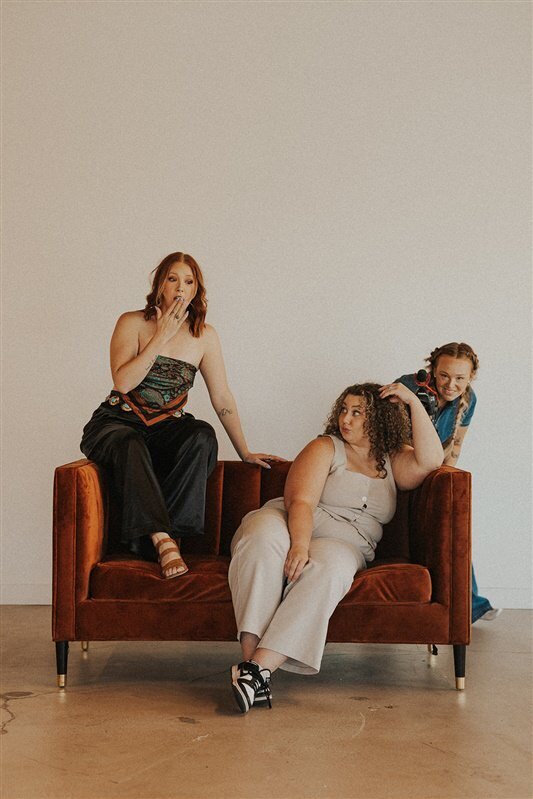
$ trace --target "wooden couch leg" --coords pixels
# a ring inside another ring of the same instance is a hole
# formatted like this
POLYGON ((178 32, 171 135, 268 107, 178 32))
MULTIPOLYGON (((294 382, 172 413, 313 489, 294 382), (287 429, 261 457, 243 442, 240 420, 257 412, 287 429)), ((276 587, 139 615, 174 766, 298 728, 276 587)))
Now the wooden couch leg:
POLYGON ((57 679, 57 684, 59 688, 65 688, 66 684, 69 643, 68 641, 59 641, 55 643, 56 649, 57 679))
POLYGON ((87 652, 89 648, 89 642, 87 641, 82 641, 81 644, 81 649, 83 652, 87 652))
POLYGON ((455 672, 456 688, 458 690, 464 690, 465 686, 465 671, 466 649, 466 645, 453 645, 454 661, 455 672))

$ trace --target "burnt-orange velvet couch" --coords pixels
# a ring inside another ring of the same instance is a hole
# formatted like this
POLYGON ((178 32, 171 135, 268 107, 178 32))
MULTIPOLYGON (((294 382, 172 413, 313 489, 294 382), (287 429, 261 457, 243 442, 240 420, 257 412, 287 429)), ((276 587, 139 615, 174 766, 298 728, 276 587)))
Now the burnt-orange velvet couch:
MULTIPOLYGON (((269 499, 282 494, 289 463, 274 463, 270 471, 236 461, 220 461, 208 482, 205 536, 183 540, 182 549, 190 570, 179 579, 162 580, 157 564, 118 551, 117 538, 118 520, 100 469, 91 461, 81 460, 56 468, 54 488, 53 639, 56 643, 58 683, 62 688, 66 681, 68 642, 99 640, 192 640, 217 641, 236 640, 236 628, 227 577, 230 541, 243 516, 269 499)), ((415 491, 399 492, 396 516, 386 527, 372 566, 356 575, 351 590, 341 602, 330 620, 328 642, 453 644, 456 687, 464 688, 466 646, 470 639, 471 506, 471 474, 449 467, 440 467, 415 491)))

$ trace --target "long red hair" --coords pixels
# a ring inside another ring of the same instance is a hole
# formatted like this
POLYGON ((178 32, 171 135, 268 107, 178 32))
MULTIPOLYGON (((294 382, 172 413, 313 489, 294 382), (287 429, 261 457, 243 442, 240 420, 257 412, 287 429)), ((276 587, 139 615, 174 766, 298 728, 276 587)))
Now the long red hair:
POLYGON ((186 264, 191 269, 196 285, 196 293, 189 305, 187 321, 191 335, 199 338, 205 327, 205 320, 207 309, 207 300, 203 276, 200 267, 193 257, 180 251, 167 255, 153 271, 153 276, 151 290, 146 299, 146 305, 144 309, 144 318, 148 321, 156 316, 156 308, 160 302, 164 284, 172 265, 176 263, 186 264))

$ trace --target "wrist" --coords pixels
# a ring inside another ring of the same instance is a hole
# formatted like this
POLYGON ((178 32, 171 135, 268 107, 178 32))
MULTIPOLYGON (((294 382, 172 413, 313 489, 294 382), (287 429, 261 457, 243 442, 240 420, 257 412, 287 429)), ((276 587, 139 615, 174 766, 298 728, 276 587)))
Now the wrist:
POLYGON ((162 333, 158 331, 156 331, 150 340, 147 346, 156 350, 156 353, 158 353, 165 343, 165 340, 162 333))
POLYGON ((301 542, 296 542, 298 541, 291 543, 291 549, 294 550, 302 550, 306 552, 310 551, 309 550, 309 544, 308 544, 301 542))

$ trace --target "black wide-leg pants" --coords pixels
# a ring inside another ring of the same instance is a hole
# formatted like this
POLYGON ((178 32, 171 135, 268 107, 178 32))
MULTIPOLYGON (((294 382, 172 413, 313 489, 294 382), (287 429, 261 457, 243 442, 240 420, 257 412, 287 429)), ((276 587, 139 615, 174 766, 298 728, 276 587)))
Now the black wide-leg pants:
POLYGON ((149 426, 131 413, 100 406, 85 427, 80 447, 84 455, 104 468, 110 480, 113 493, 122 510, 121 542, 133 544, 144 536, 157 532, 166 532, 174 538, 203 534, 205 507, 206 481, 216 465, 218 447, 215 433, 211 425, 188 414, 149 426))

